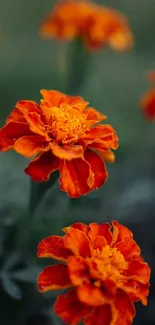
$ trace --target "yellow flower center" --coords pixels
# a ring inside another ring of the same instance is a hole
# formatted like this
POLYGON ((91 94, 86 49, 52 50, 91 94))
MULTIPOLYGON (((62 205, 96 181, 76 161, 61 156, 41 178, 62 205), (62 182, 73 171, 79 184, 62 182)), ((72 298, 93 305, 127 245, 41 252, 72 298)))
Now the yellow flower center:
MULTIPOLYGON (((96 270, 97 274, 102 281, 106 280, 110 280, 114 282, 115 284, 119 286, 123 279, 124 278, 123 273, 128 267, 128 263, 125 259, 123 255, 115 248, 112 248, 108 245, 101 250, 94 250, 92 260, 91 258, 93 270, 95 267, 95 272, 96 270)), ((98 280, 95 284, 99 286, 98 280)))
POLYGON ((60 108, 54 107, 53 106, 50 121, 50 128, 54 137, 57 142, 60 142, 64 144, 67 143, 73 143, 77 141, 78 139, 84 132, 86 130, 85 119, 82 113, 77 109, 71 106, 67 105, 61 105, 60 108))

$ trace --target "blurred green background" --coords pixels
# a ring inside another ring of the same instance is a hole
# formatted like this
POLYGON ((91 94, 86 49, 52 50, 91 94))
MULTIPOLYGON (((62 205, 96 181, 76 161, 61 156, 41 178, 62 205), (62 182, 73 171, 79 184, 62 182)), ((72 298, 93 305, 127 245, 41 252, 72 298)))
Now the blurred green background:
MULTIPOLYGON (((39 261, 36 257, 37 244, 43 238, 51 234, 59 234, 62 226, 78 221, 82 221, 88 223, 92 221, 101 222, 116 219, 127 225, 134 231, 135 237, 142 248, 143 257, 150 263, 152 270, 151 291, 148 307, 142 307, 137 303, 137 316, 134 321, 134 325, 155 325, 154 305, 155 301, 155 166, 155 126, 145 120, 138 106, 139 99, 148 86, 146 75, 147 70, 155 69, 155 43, 154 39, 155 21, 155 0, 138 0, 134 1, 124 0, 101 0, 97 2, 114 7, 127 15, 135 37, 135 45, 132 51, 125 53, 118 53, 108 49, 102 50, 92 55, 85 76, 85 81, 78 93, 91 103, 90 104, 109 117, 107 122, 116 128, 120 141, 120 146, 116 153, 116 164, 108 166, 109 178, 103 188, 77 200, 69 200, 66 193, 60 192, 58 184, 48 191, 42 201, 29 225, 26 211, 29 199, 30 178, 23 173, 24 167, 28 164, 27 160, 13 152, 0 153, 0 319, 0 325, 40 325, 61 324, 52 311, 52 304, 55 298, 55 292, 43 295, 37 293, 36 277, 47 261, 39 261)), ((0 97, 1 101, 0 110, 0 126, 2 126, 7 116, 11 111, 18 100, 23 99, 40 100, 39 90, 43 88, 64 91, 67 87, 67 74, 68 64, 67 55, 72 49, 72 44, 59 43, 54 40, 46 41, 39 38, 38 27, 40 22, 50 10, 55 1, 49 0, 0 0, 0 97)))

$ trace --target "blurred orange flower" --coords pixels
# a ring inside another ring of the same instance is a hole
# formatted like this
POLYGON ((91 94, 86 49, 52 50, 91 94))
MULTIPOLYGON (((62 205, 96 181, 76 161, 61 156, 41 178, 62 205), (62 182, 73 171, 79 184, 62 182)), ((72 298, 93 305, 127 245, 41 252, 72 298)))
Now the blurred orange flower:
POLYGON ((26 157, 30 158, 37 155, 37 156, 24 171, 36 182, 48 181, 50 174, 57 170, 60 170, 60 185, 62 190, 67 192, 70 197, 76 198, 98 188, 103 185, 107 178, 108 174, 105 166, 104 159, 112 163, 116 159, 111 149, 116 149, 118 146, 118 139, 114 129, 109 124, 103 125, 97 123, 107 118, 92 107, 88 107, 88 102, 82 98, 77 96, 68 96, 55 90, 41 90, 42 98, 39 105, 38 103, 31 101, 22 100, 17 103, 15 108, 8 118, 5 125, 0 131, 0 151, 5 151, 12 149, 26 157))
POLYGON ((55 37, 59 39, 66 40, 71 40, 76 37, 82 37, 86 46, 90 50, 97 49, 104 45, 108 45, 113 49, 121 51, 129 49, 133 44, 133 35, 129 27, 127 19, 120 13, 113 9, 102 6, 87 0, 61 0, 54 8, 44 21, 41 23, 40 30, 40 35, 47 38, 51 38, 55 37))
POLYGON ((153 82, 153 86, 143 95, 140 101, 140 105, 143 111, 146 118, 151 121, 155 119, 155 71, 149 71, 148 74, 148 78, 150 82, 153 82))
POLYGON ((38 257, 43 257, 54 258, 64 262, 64 264, 56 264, 45 268, 40 274, 38 278, 38 287, 41 292, 69 288, 71 289, 62 295, 58 296, 54 309, 57 315, 61 317, 64 322, 68 324, 75 325, 84 320, 85 325, 98 325, 102 324, 107 325, 130 325, 135 315, 134 302, 141 301, 143 305, 147 305, 147 298, 149 291, 150 268, 140 255, 140 248, 133 239, 133 234, 129 229, 115 221, 113 221, 111 226, 107 223, 102 224, 92 223, 88 226, 80 222, 72 224, 71 226, 63 229, 65 233, 64 237, 58 236, 50 236, 41 241, 38 247, 38 257))

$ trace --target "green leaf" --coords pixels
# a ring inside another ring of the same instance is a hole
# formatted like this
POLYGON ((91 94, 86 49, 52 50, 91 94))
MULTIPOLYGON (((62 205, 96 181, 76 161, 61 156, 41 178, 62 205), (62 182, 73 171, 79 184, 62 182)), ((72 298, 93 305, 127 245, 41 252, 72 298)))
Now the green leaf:
POLYGON ((16 285, 11 279, 10 281, 9 274, 7 273, 3 273, 1 276, 1 281, 3 289, 9 296, 17 300, 20 300, 22 297, 22 292, 18 285, 16 285))
POLYGON ((8 270, 13 268, 14 267, 20 262, 21 256, 19 253, 15 252, 13 253, 8 256, 7 257, 4 261, 2 265, 2 270, 8 270))
POLYGON ((37 277, 39 273, 41 270, 42 269, 37 266, 30 266, 32 267, 27 267, 27 268, 16 271, 12 273, 12 277, 17 280, 22 282, 35 283, 36 283, 37 279, 37 277))

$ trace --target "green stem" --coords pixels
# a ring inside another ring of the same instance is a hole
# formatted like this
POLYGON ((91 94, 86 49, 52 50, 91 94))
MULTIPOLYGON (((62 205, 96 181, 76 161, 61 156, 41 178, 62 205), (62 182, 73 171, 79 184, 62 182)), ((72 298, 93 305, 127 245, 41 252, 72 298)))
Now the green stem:
POLYGON ((75 39, 69 44, 68 59, 67 65, 68 69, 68 94, 72 94, 74 95, 78 94, 81 87, 84 83, 90 63, 91 59, 91 54, 84 47, 84 45, 82 40, 80 37, 75 39))

